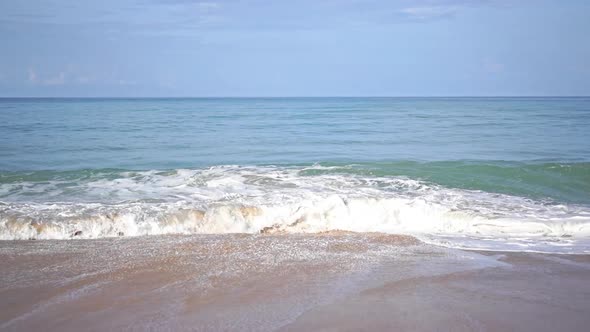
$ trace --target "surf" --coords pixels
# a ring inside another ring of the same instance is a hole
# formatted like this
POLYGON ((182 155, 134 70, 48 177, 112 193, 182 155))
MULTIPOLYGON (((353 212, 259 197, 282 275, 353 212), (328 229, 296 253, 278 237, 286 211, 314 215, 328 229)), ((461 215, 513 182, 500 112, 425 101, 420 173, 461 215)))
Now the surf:
POLYGON ((294 234, 332 231, 373 232, 414 235, 427 242, 454 247, 465 248, 587 252, 590 233, 590 209, 587 205, 446 186, 423 179, 377 172, 367 166, 317 164, 304 166, 220 166, 198 169, 135 171, 110 170, 87 172, 33 174, 3 180, 0 185, 0 240, 52 239, 87 239, 109 237, 173 234, 214 234, 237 233, 262 234, 294 234))

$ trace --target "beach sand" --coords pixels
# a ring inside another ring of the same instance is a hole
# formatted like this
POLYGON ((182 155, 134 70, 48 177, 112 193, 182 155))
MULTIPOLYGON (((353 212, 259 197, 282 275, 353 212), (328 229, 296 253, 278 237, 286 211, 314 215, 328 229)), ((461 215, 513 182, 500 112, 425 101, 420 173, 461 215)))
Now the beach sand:
POLYGON ((422 243, 409 236, 331 232, 311 235, 184 235, 86 240, 39 241, 0 241, 0 330, 12 331, 197 330, 374 331, 505 331, 522 330, 545 331, 588 331, 590 323, 590 255, 556 255, 533 253, 480 252, 443 248, 422 243))

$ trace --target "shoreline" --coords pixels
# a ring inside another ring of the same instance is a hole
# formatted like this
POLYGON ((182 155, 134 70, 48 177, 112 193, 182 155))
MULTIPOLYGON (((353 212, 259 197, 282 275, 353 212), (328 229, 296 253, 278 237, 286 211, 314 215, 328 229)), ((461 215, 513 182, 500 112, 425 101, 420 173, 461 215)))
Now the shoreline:
POLYGON ((450 249, 422 243, 409 236, 366 233, 333 232, 326 234, 263 235, 230 234, 222 235, 177 235, 87 240, 33 241, 0 241, 0 331, 27 330, 70 331, 90 328, 94 330, 143 330, 147 329, 190 330, 400 330, 404 331, 453 330, 583 330, 590 322, 590 290, 586 287, 590 276, 590 255, 526 253, 450 249))

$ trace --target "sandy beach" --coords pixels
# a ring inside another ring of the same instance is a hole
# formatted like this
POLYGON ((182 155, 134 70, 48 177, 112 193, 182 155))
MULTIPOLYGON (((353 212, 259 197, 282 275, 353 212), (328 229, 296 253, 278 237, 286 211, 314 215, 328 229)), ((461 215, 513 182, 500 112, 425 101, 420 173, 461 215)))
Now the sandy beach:
POLYGON ((166 236, 55 241, 0 241, 0 331, 155 330, 245 330, 330 331, 385 330, 408 331, 501 331, 524 330, 549 331, 585 331, 590 321, 590 255, 554 255, 534 253, 481 252, 450 249, 424 244, 412 237, 371 233, 332 232, 312 235, 216 235, 166 236))

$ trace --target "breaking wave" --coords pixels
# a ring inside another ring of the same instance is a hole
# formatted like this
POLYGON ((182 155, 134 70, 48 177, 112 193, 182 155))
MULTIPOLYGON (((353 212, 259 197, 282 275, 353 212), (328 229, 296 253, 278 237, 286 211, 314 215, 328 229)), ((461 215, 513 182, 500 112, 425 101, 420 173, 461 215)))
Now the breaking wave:
POLYGON ((270 233, 276 234, 311 233, 338 230, 361 232, 378 232, 414 235, 428 242, 456 247, 507 250, 533 250, 571 252, 590 252, 590 209, 587 205, 565 203, 485 191, 446 187, 435 183, 391 175, 379 176, 364 172, 354 172, 344 167, 314 165, 293 167, 256 167, 220 166, 207 169, 133 172, 113 170, 68 172, 46 175, 36 173, 4 178, 0 184, 0 240, 93 238, 166 234, 270 233))

